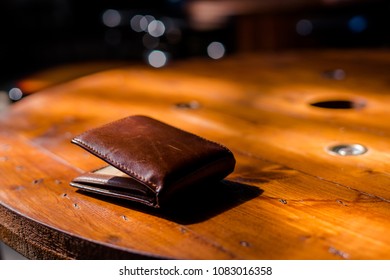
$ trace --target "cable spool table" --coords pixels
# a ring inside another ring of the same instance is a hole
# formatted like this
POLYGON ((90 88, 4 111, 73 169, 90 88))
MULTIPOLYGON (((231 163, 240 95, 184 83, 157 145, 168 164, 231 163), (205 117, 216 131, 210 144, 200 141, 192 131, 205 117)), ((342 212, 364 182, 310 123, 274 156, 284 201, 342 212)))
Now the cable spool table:
POLYGON ((34 259, 146 259, 154 258, 173 259, 390 259, 390 125, 390 91, 390 52, 386 50, 362 50, 346 51, 324 50, 317 51, 241 54, 217 61, 198 59, 176 62, 162 69, 152 69, 143 65, 116 66, 79 77, 66 80, 66 65, 61 71, 34 75, 21 82, 24 87, 40 84, 46 85, 13 105, 0 114, 0 239, 26 257, 34 259), (124 201, 83 194, 68 185, 71 180, 82 173, 103 166, 103 162, 70 143, 74 136, 86 130, 127 116, 137 114, 146 115, 225 145, 233 151, 237 161, 236 170, 223 181, 210 187, 210 191, 165 211, 154 210, 124 201))

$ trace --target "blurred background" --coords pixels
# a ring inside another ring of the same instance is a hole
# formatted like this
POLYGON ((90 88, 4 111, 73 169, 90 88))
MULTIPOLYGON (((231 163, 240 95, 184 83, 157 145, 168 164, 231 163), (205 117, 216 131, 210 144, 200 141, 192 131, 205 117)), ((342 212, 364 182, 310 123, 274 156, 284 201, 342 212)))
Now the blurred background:
MULTIPOLYGON (((209 0, 162 0, 158 1, 114 0, 79 1, 75 0, 1 0, 0 5, 0 60, 1 64, 0 90, 7 93, 12 82, 37 71, 64 64, 92 61, 139 61, 156 68, 163 67, 173 61, 193 57, 206 57, 210 59, 219 59, 235 53, 251 51, 277 51, 289 49, 320 48, 381 48, 389 46, 389 21, 390 3, 386 0, 209 0)), ((10 95, 16 100, 21 94, 10 95)))
MULTIPOLYGON (((132 62, 143 63, 155 68, 163 67, 172 62, 194 57, 214 60, 238 53, 258 51, 276 52, 280 51, 322 48, 388 48, 390 41, 390 1, 386 0, 162 0, 156 1, 144 0, 0 0, 0 111, 12 102, 16 102, 26 94, 17 83, 22 79, 40 71, 66 65, 78 64, 76 74, 81 74, 80 63, 102 61, 125 63, 132 62)), ((0 242, 0 258, 22 258, 0 242)))

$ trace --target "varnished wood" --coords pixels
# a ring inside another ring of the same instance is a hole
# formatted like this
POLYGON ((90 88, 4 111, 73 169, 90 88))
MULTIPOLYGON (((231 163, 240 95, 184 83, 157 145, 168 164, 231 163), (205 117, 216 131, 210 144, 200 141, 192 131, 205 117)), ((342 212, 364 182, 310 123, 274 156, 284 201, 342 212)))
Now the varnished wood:
POLYGON ((383 50, 362 50, 358 51, 312 51, 241 55, 218 61, 199 59, 174 63, 163 69, 153 69, 140 65, 116 68, 89 75, 61 84, 54 82, 62 77, 51 76, 53 86, 35 93, 12 105, 0 118, 0 238, 29 258, 157 258, 192 259, 390 259, 390 147, 389 143, 390 131, 389 94, 390 52, 383 50), (104 163, 70 143, 71 138, 87 129, 133 114, 144 114, 226 145, 233 151, 237 160, 236 170, 221 184, 208 187, 212 190, 204 196, 194 195, 188 203, 179 204, 165 211, 156 211, 127 202, 86 195, 69 186, 69 181, 80 173, 101 167, 104 163), (336 143, 360 143, 369 149, 364 155, 344 157, 330 154, 325 149, 336 143), (331 100, 351 101, 355 106, 349 109, 331 109, 315 107, 310 104, 331 100))

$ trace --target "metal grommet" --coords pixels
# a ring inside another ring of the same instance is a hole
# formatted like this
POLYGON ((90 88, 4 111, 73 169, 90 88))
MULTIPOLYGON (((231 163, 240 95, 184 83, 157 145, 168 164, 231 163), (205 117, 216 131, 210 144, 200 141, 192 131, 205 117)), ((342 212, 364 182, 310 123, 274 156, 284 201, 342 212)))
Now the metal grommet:
POLYGON ((332 146, 331 146, 327 148, 328 153, 335 155, 344 156, 356 156, 361 155, 367 152, 368 149, 364 146, 360 144, 340 144, 332 146))
POLYGON ((177 103, 173 106, 175 106, 175 108, 182 109, 192 109, 192 110, 200 108, 200 103, 196 101, 192 101, 188 102, 183 102, 177 103))

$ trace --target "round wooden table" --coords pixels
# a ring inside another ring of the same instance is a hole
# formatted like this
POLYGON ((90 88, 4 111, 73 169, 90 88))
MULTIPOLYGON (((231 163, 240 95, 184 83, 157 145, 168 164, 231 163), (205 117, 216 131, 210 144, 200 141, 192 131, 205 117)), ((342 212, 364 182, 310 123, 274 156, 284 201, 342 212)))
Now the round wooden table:
POLYGON ((26 90, 31 87, 40 89, 11 106, 0 115, 0 239, 27 257, 37 259, 135 259, 152 258, 185 259, 390 259, 390 253, 390 95, 390 52, 386 50, 329 51, 319 51, 243 54, 216 61, 198 59, 176 62, 162 69, 153 69, 144 65, 117 66, 76 78, 77 67, 66 67, 30 77, 19 84, 26 90), (100 167, 106 164, 69 142, 74 136, 86 130, 134 114, 147 115, 172 125, 226 145, 233 151, 237 161, 236 170, 224 181, 210 188, 208 194, 196 195, 186 202, 166 210, 153 210, 130 202, 81 193, 68 184, 71 180, 83 172, 100 167))

